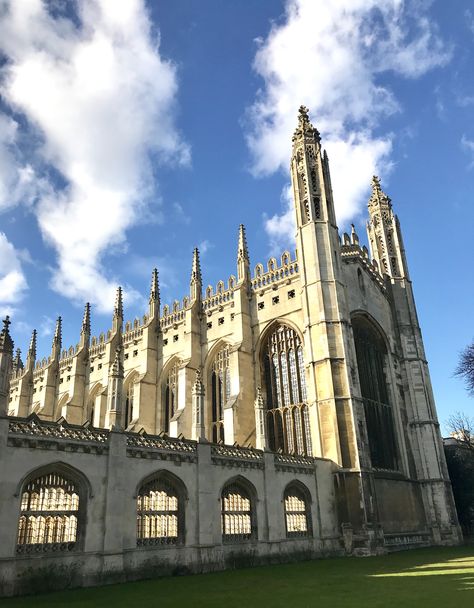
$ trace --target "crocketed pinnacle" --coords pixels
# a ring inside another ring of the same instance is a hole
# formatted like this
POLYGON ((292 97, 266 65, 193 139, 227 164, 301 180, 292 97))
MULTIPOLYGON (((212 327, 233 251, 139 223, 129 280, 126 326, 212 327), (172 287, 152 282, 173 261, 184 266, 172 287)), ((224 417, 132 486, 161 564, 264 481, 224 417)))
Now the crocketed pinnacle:
POLYGON ((380 181, 379 177, 374 175, 371 182, 372 192, 368 204, 369 208, 375 205, 379 205, 384 206, 391 208, 391 200, 389 196, 382 190, 380 181))
POLYGON ((11 337, 9 331, 10 320, 8 314, 3 321, 3 328, 0 334, 0 352, 11 354, 13 353, 13 349, 14 345, 11 337))
POLYGON ((123 299, 122 288, 119 286, 117 289, 116 294, 114 310, 114 318, 119 318, 123 319, 123 299))
POLYGON ((37 340, 37 333, 35 329, 34 328, 31 338, 28 353, 28 358, 32 360, 34 362, 36 358, 37 340))
POLYGON ((60 315, 57 319, 56 324, 52 345, 53 347, 57 346, 61 347, 62 339, 62 319, 60 315))
POLYGON ((238 247, 238 261, 242 260, 248 263, 249 259, 248 247, 247 245, 245 228, 243 224, 240 224, 239 230, 238 247))
POLYGON ((91 322, 90 303, 86 303, 85 305, 82 324, 81 333, 84 334, 88 335, 90 334, 91 326, 91 322))
POLYGON ((159 283, 158 271, 155 267, 152 272, 151 286, 150 293, 150 299, 149 297, 150 304, 153 302, 158 302, 158 304, 160 300, 159 283))
POLYGON ((202 282, 201 270, 199 256, 199 252, 196 246, 193 253, 193 260, 191 278, 191 284, 201 284, 202 282))
POLYGON ((305 106, 301 105, 298 112, 298 124, 292 139, 293 143, 304 137, 314 138, 318 142, 320 142, 320 134, 318 130, 313 126, 309 118, 309 109, 305 106))

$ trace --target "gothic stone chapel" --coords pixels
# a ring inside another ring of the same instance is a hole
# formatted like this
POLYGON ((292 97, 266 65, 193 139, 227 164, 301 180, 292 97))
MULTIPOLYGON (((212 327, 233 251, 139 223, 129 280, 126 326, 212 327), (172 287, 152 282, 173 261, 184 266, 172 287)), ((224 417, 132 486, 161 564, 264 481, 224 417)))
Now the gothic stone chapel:
POLYGON ((206 571, 230 566, 238 558, 249 564, 346 553, 360 555, 414 546, 458 543, 459 531, 399 221, 377 177, 373 177, 367 226, 369 248, 360 245, 355 229, 339 238, 336 222, 328 158, 303 106, 292 140, 291 172, 296 220, 297 256, 286 252, 251 271, 244 227, 239 228, 235 276, 203 290, 198 250, 194 250, 189 296, 161 308, 157 271, 153 270, 148 312, 139 320, 124 323, 121 288, 117 294, 111 329, 98 337, 90 336, 90 306, 86 305, 78 345, 62 351, 60 318, 57 323, 50 356, 37 361, 35 331, 24 363, 14 351, 7 317, 0 335, 0 583, 3 594, 22 593, 32 576, 63 568, 79 586, 179 571, 206 571))

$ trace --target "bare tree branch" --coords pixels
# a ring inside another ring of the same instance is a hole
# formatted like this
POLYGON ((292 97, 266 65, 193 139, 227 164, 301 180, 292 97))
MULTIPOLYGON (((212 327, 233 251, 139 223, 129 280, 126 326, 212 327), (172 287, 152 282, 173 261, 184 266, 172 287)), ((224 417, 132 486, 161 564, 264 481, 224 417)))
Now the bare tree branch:
POLYGON ((447 422, 447 426, 451 432, 451 436, 458 440, 458 442, 470 450, 474 452, 474 417, 470 416, 463 412, 458 411, 450 416, 447 422))
POLYGON ((468 392, 474 397, 474 341, 464 349, 460 354, 459 362, 454 374, 456 376, 462 378, 465 382, 468 392))

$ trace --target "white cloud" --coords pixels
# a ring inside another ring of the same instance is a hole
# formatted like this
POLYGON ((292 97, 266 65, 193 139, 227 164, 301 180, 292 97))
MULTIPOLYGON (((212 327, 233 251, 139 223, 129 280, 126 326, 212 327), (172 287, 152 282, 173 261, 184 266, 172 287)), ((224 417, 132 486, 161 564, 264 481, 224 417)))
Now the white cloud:
POLYGON ((27 288, 27 283, 22 268, 19 253, 8 239, 5 234, 0 232, 0 315, 12 314, 16 306, 21 300, 27 288))
MULTIPOLYGON (((322 133, 330 158, 333 185, 339 222, 343 224, 359 212, 372 174, 390 169, 391 133, 380 135, 376 132, 383 118, 400 110, 399 104, 392 91, 377 80, 380 74, 389 71, 407 78, 417 78, 432 68, 446 64, 450 56, 437 34, 436 26, 427 18, 428 3, 396 0, 287 0, 284 23, 274 24, 267 38, 260 40, 253 67, 265 82, 248 112, 249 126, 247 140, 253 159, 253 170, 256 175, 266 175, 281 169, 287 171, 289 160, 289 143, 296 124, 297 107, 301 104, 308 105, 314 122, 322 133)), ((285 207, 284 214, 266 220, 265 226, 273 245, 277 241, 284 245, 294 238, 289 210, 285 207)))
MULTIPOLYGON (((160 56, 159 41, 152 31, 143 0, 112 2, 105 0, 83 0, 77 4, 77 19, 73 20, 65 14, 51 13, 46 3, 39 0, 1 0, 0 49, 7 59, 1 71, 1 94, 12 110, 22 115, 28 128, 22 147, 18 135, 18 125, 3 117, 4 150, 8 149, 11 175, 0 179, 4 187, 20 183, 19 174, 39 185, 35 210, 43 238, 53 246, 57 254, 57 266, 54 270, 51 284, 55 290, 77 301, 90 300, 101 311, 109 310, 113 303, 116 280, 103 272, 103 255, 125 243, 127 229, 149 215, 149 204, 155 192, 151 159, 167 163, 187 164, 190 159, 190 151, 175 128, 174 110, 178 85, 175 66, 160 56), (12 150, 14 145, 25 155, 25 150, 32 150, 25 162, 12 150)), ((138 297, 132 289, 124 293, 130 300, 138 297)))

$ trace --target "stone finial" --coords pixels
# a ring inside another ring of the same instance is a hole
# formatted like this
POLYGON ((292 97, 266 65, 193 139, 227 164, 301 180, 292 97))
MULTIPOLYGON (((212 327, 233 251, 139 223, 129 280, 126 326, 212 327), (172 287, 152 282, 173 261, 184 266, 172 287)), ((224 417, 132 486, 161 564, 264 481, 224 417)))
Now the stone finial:
POLYGON ((371 187, 372 191, 369 200, 368 204, 369 208, 370 208, 376 205, 387 206, 385 207, 391 208, 391 199, 387 195, 382 189, 379 176, 373 175, 371 182, 371 187))
POLYGON ((11 323, 9 316, 7 315, 3 321, 3 328, 0 334, 0 352, 11 354, 13 354, 13 350, 14 344, 9 332, 9 327, 11 323))
POLYGON ((257 393, 255 401, 255 407, 261 409, 265 408, 264 407, 264 400, 261 386, 257 386, 257 393))
POLYGON ((204 394, 204 386, 202 380, 202 373, 200 368, 197 368, 195 374, 195 381, 194 381, 192 389, 194 394, 204 394))
POLYGON ((307 137, 314 138, 318 142, 320 142, 320 134, 318 130, 313 126, 309 118, 309 110, 305 105, 300 105, 298 112, 298 124, 293 136, 292 140, 295 144, 295 142, 303 137, 307 137))
POLYGON ((86 335, 90 335, 91 327, 91 314, 90 303, 87 302, 85 305, 82 324, 81 333, 86 335))
POLYGON ((57 319, 56 324, 52 345, 54 349, 55 346, 60 348, 62 343, 62 319, 60 315, 57 319))
POLYGON ((359 245, 359 237, 355 229, 355 225, 353 224, 351 224, 351 244, 354 245, 359 245))
POLYGON ((21 351, 19 347, 18 349, 17 347, 15 356, 12 363, 13 369, 15 371, 21 370, 24 367, 23 362, 21 358, 21 351))
POLYGON ((239 228, 238 246, 237 259, 237 280, 240 282, 250 277, 250 273, 249 258, 248 248, 246 238, 245 228, 242 223, 239 228))

